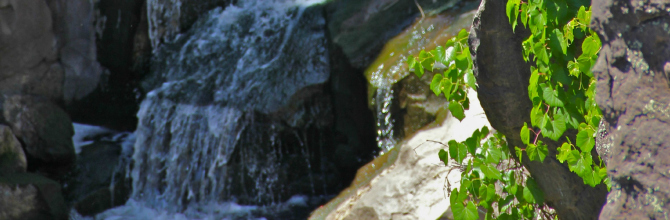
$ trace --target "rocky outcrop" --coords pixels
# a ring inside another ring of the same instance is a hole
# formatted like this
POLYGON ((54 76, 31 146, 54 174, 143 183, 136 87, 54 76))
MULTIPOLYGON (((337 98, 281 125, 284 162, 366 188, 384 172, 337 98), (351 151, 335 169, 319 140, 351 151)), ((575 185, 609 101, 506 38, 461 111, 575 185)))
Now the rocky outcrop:
POLYGON ((71 121, 66 113, 57 106, 46 99, 37 97, 21 95, 4 95, 0 97, 0 108, 2 111, 1 121, 5 121, 12 129, 17 138, 24 144, 24 150, 28 157, 28 165, 34 167, 40 164, 63 165, 67 165, 75 161, 75 150, 71 138, 74 133, 71 121))
MULTIPOLYGON (((474 64, 474 71, 479 87, 478 96, 482 106, 493 127, 506 136, 510 147, 519 146, 525 146, 519 136, 519 132, 525 121, 530 124, 530 111, 533 105, 528 98, 527 87, 530 75, 530 65, 523 60, 521 42, 530 34, 520 26, 514 34, 505 13, 505 1, 483 0, 475 18, 470 34, 469 42, 474 64)), ((556 158, 557 143, 547 139, 542 141, 548 144, 549 152, 543 163, 536 161, 530 161, 525 155, 521 162, 529 171, 545 194, 545 200, 550 207, 554 208, 559 216, 566 219, 596 219, 605 200, 607 190, 602 184, 594 188, 583 184, 582 178, 569 171, 567 164, 560 164, 556 158)))
POLYGON ((382 49, 388 40, 394 37, 411 24, 417 16, 421 16, 421 13, 427 13, 430 11, 438 12, 456 6, 459 1, 451 0, 446 2, 442 1, 424 0, 413 1, 385 0, 343 0, 341 1, 334 1, 328 4, 326 9, 328 24, 328 28, 334 43, 340 47, 348 58, 353 67, 360 69, 366 68, 375 58, 382 49))
POLYGON ((61 194, 60 184, 39 175, 27 173, 16 173, 12 174, 0 174, 0 203, 0 219, 20 219, 33 220, 46 219, 63 220, 68 219, 68 210, 61 194))
POLYGON ((97 140, 93 144, 82 147, 82 152, 78 155, 76 167, 73 171, 64 192, 66 198, 81 215, 90 216, 111 208, 117 206, 125 204, 130 195, 131 182, 127 173, 126 164, 130 155, 122 155, 122 148, 119 143, 97 140))
POLYGON ((22 148, 21 144, 15 136, 9 127, 4 125, 0 125, 0 173, 5 173, 26 172, 27 166, 27 162, 26 157, 22 148))
POLYGON ((56 102, 62 98, 63 90, 64 71, 58 60, 58 51, 55 44, 56 37, 53 32, 53 21, 49 7, 45 1, 9 1, 5 0, 0 2, 0 93, 19 93, 44 96, 56 102))
POLYGON ((602 111, 605 119, 609 124, 608 130, 613 140, 607 166, 613 185, 599 219, 667 219, 670 211, 670 180, 668 172, 670 168, 670 104, 670 50, 668 46, 670 39, 670 17, 668 13, 670 5, 667 1, 626 1, 622 0, 610 1, 594 0, 592 6, 593 10, 591 26, 598 34, 602 42, 602 48, 597 62, 593 69, 594 74, 597 78, 597 95, 596 100, 602 111))
POLYGON ((476 92, 470 92, 471 108, 466 113, 465 119, 461 121, 453 117, 448 117, 438 126, 421 130, 391 151, 377 158, 359 170, 356 178, 349 189, 345 190, 328 204, 313 212, 309 219, 347 219, 351 220, 402 219, 437 219, 447 211, 450 205, 448 195, 449 189, 460 187, 460 173, 456 167, 444 165, 438 158, 438 152, 445 147, 433 141, 445 143, 452 139, 462 141, 471 136, 474 130, 488 125, 488 121, 475 96, 476 92))
POLYGON ((221 7, 224 8, 237 1, 235 0, 148 0, 147 2, 149 23, 149 34, 152 40, 151 45, 154 48, 158 48, 160 44, 174 40, 174 37, 178 34, 187 31, 196 20, 203 14, 208 11, 217 7, 221 7))

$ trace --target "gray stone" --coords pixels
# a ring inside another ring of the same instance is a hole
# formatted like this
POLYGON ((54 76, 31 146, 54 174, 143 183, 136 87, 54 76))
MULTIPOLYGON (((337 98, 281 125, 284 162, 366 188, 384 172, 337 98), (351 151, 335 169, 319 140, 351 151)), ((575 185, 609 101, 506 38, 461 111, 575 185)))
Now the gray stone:
POLYGON ((12 174, 0 174, 0 219, 43 220, 43 219, 64 220, 68 218, 68 210, 60 190, 60 184, 37 174, 23 173, 16 173, 12 174))
POLYGON ((0 125, 0 173, 26 172, 27 164, 26 157, 19 141, 14 135, 9 127, 4 125, 0 125))
POLYGON ((80 99, 93 92, 99 85, 103 70, 99 63, 97 62, 94 20, 94 6, 92 1, 86 0, 48 0, 48 2, 53 22, 53 29, 57 42, 59 61, 64 71, 63 92, 62 96, 66 104, 80 99))
POLYGON ((0 6, 0 93, 18 93, 40 95, 56 101, 62 97, 62 83, 64 79, 63 67, 58 62, 58 51, 56 45, 56 39, 53 32, 53 22, 49 8, 45 1, 19 1, 1 0, 0 6))
POLYGON ((606 128, 612 140, 607 168, 608 174, 612 179, 612 189, 602 210, 600 219, 668 219, 670 214, 670 148, 670 81, 667 74, 670 64, 670 15, 670 2, 654 0, 650 1, 624 0, 607 1, 601 0, 594 0, 592 6, 593 12, 590 26, 597 32, 602 44, 599 57, 593 69, 597 81, 596 100, 607 122, 606 128))
MULTIPOLYGON (((515 34, 505 13, 505 1, 489 0, 483 0, 475 17, 470 33, 469 42, 474 64, 474 72, 479 86, 478 96, 484 110, 493 127, 506 136, 510 150, 514 152, 513 146, 525 146, 521 140, 519 132, 525 121, 530 124, 530 113, 532 104, 528 97, 527 87, 530 75, 530 65, 523 60, 521 42, 531 34, 521 26, 517 26, 515 34)), ((573 173, 568 169, 567 164, 562 164, 556 160, 556 149, 559 143, 546 139, 541 140, 548 145, 549 152, 543 163, 536 161, 530 161, 525 155, 521 162, 529 171, 545 194, 545 200, 549 206, 555 209, 560 218, 569 219, 593 219, 597 218, 607 193, 606 187, 602 184, 594 188, 584 184, 582 178, 573 173)), ((568 131, 565 135, 575 135, 573 131, 568 131)))
POLYGON ((16 95, 2 95, 0 98, 0 108, 2 111, 2 116, 6 122, 12 129, 17 138, 21 140, 24 145, 25 153, 30 157, 35 158, 36 162, 41 162, 55 164, 65 165, 73 162, 75 158, 75 150, 72 141, 72 137, 74 133, 71 121, 66 113, 57 106, 48 100, 39 97, 16 95))
MULTIPOLYGON (((367 67, 375 58, 387 41, 395 36, 412 23, 417 16, 421 16, 419 8, 413 0, 382 0, 378 1, 368 0, 343 0, 341 1, 331 1, 327 6, 326 10, 328 22, 328 27, 333 43, 341 47, 345 55, 349 58, 349 62, 356 68, 363 69, 367 67)), ((425 14, 432 10, 440 11, 446 9, 455 5, 457 1, 449 1, 417 0, 425 14)))

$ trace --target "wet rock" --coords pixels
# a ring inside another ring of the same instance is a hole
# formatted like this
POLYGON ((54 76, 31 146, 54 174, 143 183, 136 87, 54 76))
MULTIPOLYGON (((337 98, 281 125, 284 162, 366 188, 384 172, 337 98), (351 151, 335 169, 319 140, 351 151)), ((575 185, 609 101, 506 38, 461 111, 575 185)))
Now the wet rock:
POLYGON ((65 77, 63 68, 58 62, 58 51, 55 44, 56 39, 53 30, 53 22, 49 8, 46 1, 6 1, 0 1, 0 93, 18 93, 44 96, 51 100, 57 101, 61 99, 63 92, 62 83, 65 77))
POLYGON ((460 173, 456 171, 450 172, 453 166, 446 167, 438 158, 438 151, 445 147, 437 143, 427 142, 427 140, 433 140, 445 143, 452 139, 462 141, 471 136, 473 131, 484 126, 488 126, 488 122, 475 96, 473 91, 470 98, 472 101, 470 110, 466 111, 466 117, 461 123, 455 117, 448 117, 438 126, 418 131, 405 142, 359 169, 356 178, 349 188, 343 191, 335 198, 311 214, 310 219, 437 219, 447 211, 450 205, 448 195, 449 189, 445 183, 446 180, 452 189, 460 186, 460 173))
POLYGON ((177 34, 187 31, 198 18, 206 12, 217 7, 225 8, 235 2, 237 0, 148 0, 147 2, 149 23, 149 34, 152 39, 152 47, 157 48, 164 42, 172 41, 177 34))
POLYGON ((189 30, 176 40, 160 47, 152 63, 152 74, 145 79, 143 86, 149 92, 140 107, 135 160, 133 175, 142 179, 135 179, 133 198, 142 201, 161 198, 177 210, 208 203, 234 200, 241 204, 267 204, 281 202, 296 194, 311 195, 337 191, 342 181, 333 170, 329 157, 334 147, 330 146, 332 123, 332 103, 327 89, 330 70, 322 5, 296 4, 292 2, 245 1, 234 7, 215 9, 202 16, 189 30), (166 157, 153 157, 160 154, 166 157))
POLYGON ((15 173, 13 174, 0 174, 0 219, 15 219, 38 220, 45 219, 64 220, 68 218, 68 210, 60 190, 60 184, 37 174, 23 173, 15 173))
POLYGON ((90 216, 111 208, 124 204, 129 198, 131 189, 131 183, 126 171, 127 160, 130 155, 122 155, 122 148, 119 143, 98 140, 92 144, 82 147, 82 152, 78 155, 76 167, 67 181, 68 184, 64 191, 66 199, 81 215, 90 216))
POLYGON ((0 173, 5 173, 26 172, 27 164, 26 157, 20 143, 13 133, 9 127, 4 125, 0 125, 0 173))
MULTIPOLYGON (((523 60, 521 42, 530 34, 520 26, 514 34, 505 13, 505 6, 504 1, 483 0, 474 20, 469 39, 470 50, 473 56, 474 70, 478 85, 478 96, 482 106, 492 126, 507 137, 510 147, 519 146, 525 146, 519 136, 519 132, 525 121, 530 124, 530 111, 533 103, 528 99, 527 88, 530 72, 530 65, 523 60)), ((558 144, 550 140, 542 140, 548 145, 549 153, 543 163, 523 158, 522 163, 529 171, 545 194, 545 200, 550 207, 554 208, 561 218, 570 219, 593 219, 597 218, 607 193, 606 187, 602 184, 594 188, 583 184, 582 179, 568 169, 567 164, 562 164, 558 162, 555 155, 558 144)))
MULTIPOLYGON (((416 6, 415 1, 383 0, 379 1, 367 0, 343 0, 341 1, 333 1, 329 3, 326 9, 328 24, 328 28, 334 43, 340 47, 349 59, 350 63, 356 68, 362 69, 368 66, 382 49, 387 41, 395 36, 412 23, 417 16, 421 16, 420 8, 416 6)), ((456 6, 459 1, 447 1, 417 0, 425 14, 431 11, 441 11, 456 6)))
POLYGON ((2 111, 2 118, 9 125, 16 136, 24 145, 24 150, 28 157, 28 163, 32 168, 40 167, 40 164, 52 164, 44 168, 48 168, 54 165, 68 165, 75 161, 75 151, 72 141, 73 130, 72 123, 66 113, 57 106, 46 99, 37 97, 20 95, 4 95, 0 97, 0 107, 2 111))
POLYGON ((667 44, 670 40, 670 4, 662 1, 605 1, 595 0, 592 6, 593 10, 591 26, 598 34, 602 43, 602 48, 598 59, 593 69, 597 81, 596 100, 608 124, 607 129, 612 139, 612 144, 607 165, 609 175, 613 181, 613 185, 599 219, 666 219, 670 210, 670 182, 668 171, 670 167, 670 123, 670 94, 668 73, 670 68, 670 49, 667 44))

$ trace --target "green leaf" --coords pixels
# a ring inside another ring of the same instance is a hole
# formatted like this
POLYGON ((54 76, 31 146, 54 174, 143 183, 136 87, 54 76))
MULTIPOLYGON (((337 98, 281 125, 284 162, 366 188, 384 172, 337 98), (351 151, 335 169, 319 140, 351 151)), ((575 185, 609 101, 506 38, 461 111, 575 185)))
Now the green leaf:
POLYGON ((492 145, 486 149, 487 151, 487 162, 496 164, 499 163, 502 157, 502 152, 497 146, 493 145, 492 145))
POLYGON ((544 202, 544 195, 542 191, 537 184, 532 178, 528 178, 526 182, 526 186, 523 190, 523 197, 526 201, 530 203, 541 204, 544 202))
POLYGON ((527 22, 529 19, 529 15, 528 11, 529 7, 529 4, 522 4, 520 8, 521 10, 521 12, 520 12, 522 24, 525 26, 523 27, 527 27, 527 22))
POLYGON ((466 78, 465 79, 468 86, 476 91, 477 89, 476 84, 476 80, 473 73, 473 70, 469 68, 469 69, 466 70, 466 75, 465 73, 466 78))
POLYGON ((597 55, 597 54, 601 47, 601 43, 597 35, 592 35, 583 40, 582 49, 583 54, 586 54, 587 58, 592 56, 597 55))
POLYGON ((529 144, 526 149, 528 156, 531 161, 538 160, 542 163, 548 153, 548 151, 547 146, 540 141, 538 139, 537 144, 538 145, 533 144, 529 144))
POLYGON ((586 166, 587 162, 577 150, 572 150, 569 156, 568 157, 568 163, 570 170, 578 174, 579 175, 583 174, 584 172, 587 168, 586 166))
POLYGON ((569 61, 567 66, 569 70, 570 75, 572 76, 579 77, 580 71, 578 63, 572 62, 574 61, 569 61))
POLYGON ((548 104, 553 107, 564 107, 564 102, 558 98, 558 92, 551 87, 551 86, 546 83, 541 83, 540 86, 542 93, 542 97, 544 101, 548 104))
POLYGON ((580 21, 581 22, 587 25, 589 24, 590 20, 587 16, 584 5, 583 7, 582 5, 579 9, 577 16, 577 17, 580 21))
POLYGON ((445 77, 441 79, 440 84, 440 89, 444 94, 445 98, 448 100, 450 100, 451 96, 451 92, 453 84, 451 81, 451 79, 445 77))
POLYGON ((489 128, 487 126, 483 126, 481 130, 480 131, 481 138, 483 139, 488 136, 488 135, 490 132, 489 128))
POLYGON ((521 130, 520 135, 522 142, 527 145, 529 144, 529 137, 530 137, 529 133, 529 129, 526 122, 524 122, 524 124, 521 130))
POLYGON ((544 65, 548 65, 549 63, 549 55, 543 42, 538 42, 533 45, 533 50, 537 59, 537 60, 541 61, 544 65))
POLYGON ((465 145, 467 146, 468 152, 469 152, 473 155, 475 155, 476 151, 476 150, 479 146, 479 139, 474 137, 470 137, 465 140, 465 145))
POLYGON ((461 203, 463 201, 459 201, 459 193, 458 189, 453 189, 451 193, 450 194, 450 204, 453 206, 455 204, 461 203))
POLYGON ((551 34, 551 38, 550 41, 552 45, 552 49, 560 49, 563 55, 567 54, 567 43, 565 38, 561 30, 557 29, 554 29, 551 34))
POLYGON ((516 146, 515 147, 515 153, 518 158, 520 163, 522 163, 522 158, 523 160, 522 154, 523 156, 523 150, 520 148, 516 146))
POLYGON ((558 148, 559 153, 557 155, 557 159, 562 163, 566 160, 570 154, 571 149, 571 145, 566 142, 565 141, 559 149, 558 148))
POLYGON ((594 187, 600 183, 602 179, 601 179, 598 171, 599 169, 600 168, 596 167, 597 170, 593 170, 589 169, 585 171, 585 175, 581 176, 583 179, 584 183, 591 186, 592 187, 594 187))
POLYGON ((546 123, 541 128, 543 136, 547 137, 555 141, 557 141, 563 134, 566 130, 567 129, 565 117, 566 119, 566 116, 561 112, 563 111, 555 111, 553 120, 546 123))
POLYGON ((461 29, 458 34, 458 38, 459 40, 466 39, 467 39, 469 34, 467 30, 465 29, 461 29))
POLYGON ((435 95, 440 95, 442 91, 441 86, 441 82, 443 78, 442 74, 435 74, 432 80, 430 85, 430 89, 434 92, 435 95))
POLYGON ((445 165, 446 166, 448 166, 448 155, 447 151, 443 150, 445 149, 440 149, 440 150, 438 154, 438 155, 440 159, 445 165))
POLYGON ((461 104, 456 101, 451 101, 449 104, 449 109, 454 117, 461 121, 465 118, 464 110, 461 104))
POLYGON ((452 204, 452 210, 454 214, 454 219, 457 220, 475 220, 479 219, 479 215, 476 207, 472 201, 469 201, 466 208, 463 204, 457 203, 459 204, 452 204))
POLYGON ((514 31, 517 24, 518 19, 517 19, 519 12, 519 10, 520 0, 508 0, 506 6, 506 13, 510 24, 512 24, 513 31, 514 31))
POLYGON ((592 130, 588 129, 589 130, 584 130, 580 131, 577 135, 577 139, 576 144, 582 151, 583 152, 591 152, 592 148, 594 147, 595 141, 593 134, 594 133, 592 130))
POLYGON ((463 159, 467 156, 467 147, 463 144, 459 143, 454 140, 450 140, 448 143, 449 147, 449 153, 452 159, 456 160, 459 164, 462 163, 463 159))
POLYGON ((544 119, 544 114, 545 112, 541 109, 542 105, 536 105, 538 106, 534 106, 531 111, 531 125, 534 127, 540 127, 543 117, 544 119))
POLYGON ((445 51, 445 62, 443 63, 446 67, 450 67, 452 61, 454 61, 456 57, 456 51, 454 47, 453 46, 449 46, 445 51))
POLYGON ((439 62, 443 64, 448 67, 448 64, 446 60, 446 54, 445 49, 441 46, 437 46, 432 52, 431 54, 433 55, 437 62, 439 62))
POLYGON ((501 179, 501 174, 495 167, 484 164, 481 164, 480 167, 481 170, 487 178, 494 179, 501 179))

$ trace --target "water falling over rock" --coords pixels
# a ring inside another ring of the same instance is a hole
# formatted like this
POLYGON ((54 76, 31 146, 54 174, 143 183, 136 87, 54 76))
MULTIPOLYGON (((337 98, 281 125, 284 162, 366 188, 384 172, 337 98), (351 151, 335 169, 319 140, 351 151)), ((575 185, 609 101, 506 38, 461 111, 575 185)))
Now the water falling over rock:
POLYGON ((323 90, 330 74, 324 32, 325 21, 318 1, 256 1, 250 0, 223 9, 217 8, 202 16, 188 32, 177 36, 174 42, 165 44, 157 51, 150 76, 144 81, 143 88, 149 92, 140 107, 133 170, 133 200, 154 208, 182 212, 213 203, 232 201, 248 204, 272 204, 284 201, 294 194, 322 194, 331 185, 325 170, 329 167, 321 158, 324 153, 325 133, 332 121, 330 100, 323 90))

